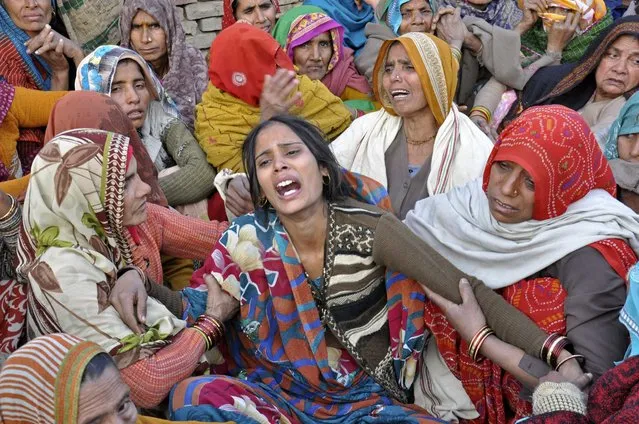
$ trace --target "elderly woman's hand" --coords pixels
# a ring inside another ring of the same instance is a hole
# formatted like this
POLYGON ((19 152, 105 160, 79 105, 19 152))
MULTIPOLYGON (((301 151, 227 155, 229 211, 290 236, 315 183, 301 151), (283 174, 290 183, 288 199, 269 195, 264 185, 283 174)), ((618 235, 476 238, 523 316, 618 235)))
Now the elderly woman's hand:
POLYGON ((10 210, 13 203, 10 195, 1 190, 0 189, 0 217, 2 217, 6 215, 10 210))
POLYGON ((521 35, 526 32, 533 27, 539 18, 539 14, 543 13, 547 10, 549 2, 548 0, 524 0, 523 15, 521 20, 516 29, 521 35))
POLYGON ((464 340, 470 341, 482 327, 486 325, 486 319, 475 297, 471 286, 467 279, 462 278, 459 285, 460 293, 463 302, 459 305, 454 303, 437 294, 425 287, 423 287, 429 299, 435 303, 442 311, 451 325, 455 328, 464 340))
POLYGON ((539 385, 545 382, 562 383, 567 382, 575 385, 579 390, 583 391, 588 387, 592 380, 592 374, 588 373, 582 373, 575 378, 569 378, 560 373, 555 371, 550 371, 547 375, 540 378, 539 381, 539 385))
POLYGON ((432 27, 438 37, 441 38, 451 45, 455 46, 456 48, 461 49, 468 34, 468 30, 462 20, 461 15, 461 9, 459 8, 454 9, 450 8, 446 8, 442 11, 439 11, 436 17, 433 21, 432 27))
POLYGON ((492 140, 494 144, 498 136, 495 130, 491 127, 489 123, 484 116, 477 114, 473 115, 471 112, 470 118, 473 123, 492 140))
POLYGON ((235 299, 227 293, 221 289, 216 279, 211 274, 205 274, 204 279, 208 289, 206 314, 222 322, 228 321, 231 318, 239 311, 239 301, 235 299))
POLYGON ((299 84, 294 71, 283 69, 277 69, 275 74, 271 76, 269 75, 265 76, 263 87, 260 99, 261 120, 265 121, 276 115, 288 113, 290 109, 293 105, 298 104, 302 101, 302 95, 298 92, 294 93, 299 84))
POLYGON ((84 57, 84 53, 78 44, 61 35, 54 30, 47 24, 40 33, 26 42, 27 52, 42 56, 54 69, 62 67, 62 61, 66 62, 66 58, 72 59, 77 66, 84 57))
POLYGON ((123 322, 135 333, 140 334, 145 331, 144 325, 146 321, 146 310, 147 294, 144 282, 141 277, 140 273, 134 270, 129 270, 118 278, 109 296, 109 301, 118 313, 123 322))
POLYGON ((565 20, 562 22, 554 22, 552 26, 548 31, 547 52, 552 53, 561 53, 572 39, 579 24, 582 15, 575 13, 568 13, 565 20))

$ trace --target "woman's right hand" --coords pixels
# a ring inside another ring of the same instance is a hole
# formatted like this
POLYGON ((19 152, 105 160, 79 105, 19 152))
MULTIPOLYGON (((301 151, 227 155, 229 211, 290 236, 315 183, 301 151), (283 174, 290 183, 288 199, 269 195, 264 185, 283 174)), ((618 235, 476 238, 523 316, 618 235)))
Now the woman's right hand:
POLYGON ((204 274, 204 280, 207 286, 208 290, 206 314, 222 322, 226 322, 238 312, 239 308, 239 301, 235 299, 227 293, 221 289, 216 279, 211 274, 204 274))
POLYGON ((276 115, 288 113, 290 109, 293 105, 298 104, 302 101, 302 96, 300 92, 293 94, 299 84, 295 72, 290 70, 280 68, 276 70, 275 75, 265 75, 263 87, 260 99, 261 120, 265 121, 276 115))
POLYGON ((84 57, 84 53, 78 44, 61 35, 52 29, 50 25, 46 25, 39 34, 31 38, 25 45, 29 53, 33 53, 40 56, 51 65, 54 71, 68 69, 68 65, 66 58, 72 59, 77 66, 84 57))
POLYGON ((517 26, 517 31, 521 34, 525 33, 533 27, 539 18, 539 14, 543 13, 547 10, 548 6, 548 0, 524 0, 523 16, 520 22, 517 26))
POLYGON ((252 212, 254 209, 250 193, 249 182, 246 175, 239 175, 230 180, 227 186, 225 205, 236 217, 252 212))
POLYGON ((129 270, 122 275, 116 281, 109 295, 110 304, 115 308, 123 322, 133 331, 138 334, 142 334, 145 330, 144 325, 146 322, 146 303, 148 298, 145 286, 139 273, 134 270, 129 270))

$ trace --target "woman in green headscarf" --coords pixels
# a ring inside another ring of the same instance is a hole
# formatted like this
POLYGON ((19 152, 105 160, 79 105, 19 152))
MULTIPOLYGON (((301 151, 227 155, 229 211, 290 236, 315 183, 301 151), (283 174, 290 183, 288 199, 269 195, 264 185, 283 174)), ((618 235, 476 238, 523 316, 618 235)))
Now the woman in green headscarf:
POLYGON ((344 27, 325 13, 321 8, 314 6, 299 6, 291 9, 280 17, 273 31, 274 38, 278 41, 294 64, 298 74, 307 76, 313 80, 319 80, 335 95, 341 98, 347 106, 363 111, 370 111, 376 109, 371 100, 371 89, 365 77, 359 74, 355 68, 353 51, 344 45, 344 27))
POLYGON ((639 213, 639 93, 635 93, 626 103, 620 112, 619 116, 612 126, 604 150, 605 155, 611 167, 618 186, 617 198, 637 213, 639 213))

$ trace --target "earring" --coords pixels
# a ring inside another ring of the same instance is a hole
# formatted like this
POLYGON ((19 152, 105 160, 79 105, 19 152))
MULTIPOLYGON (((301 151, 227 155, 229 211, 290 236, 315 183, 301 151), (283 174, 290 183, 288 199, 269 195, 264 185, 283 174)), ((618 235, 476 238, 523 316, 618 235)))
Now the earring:
POLYGON ((266 197, 265 196, 261 196, 259 200, 258 205, 259 206, 262 208, 265 208, 268 203, 268 201, 266 197))
POLYGON ((324 185, 328 186, 330 183, 331 180, 330 175, 326 175, 322 176, 322 180, 324 185))

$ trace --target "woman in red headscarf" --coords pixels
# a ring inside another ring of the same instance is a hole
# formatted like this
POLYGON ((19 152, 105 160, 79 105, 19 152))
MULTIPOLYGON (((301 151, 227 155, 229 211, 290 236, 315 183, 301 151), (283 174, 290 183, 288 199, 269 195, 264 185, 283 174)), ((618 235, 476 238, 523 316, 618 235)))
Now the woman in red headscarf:
MULTIPOLYGON (((623 357, 627 344, 627 333, 617 318, 626 298, 626 276, 629 269, 637 260, 636 254, 639 250, 639 220, 633 212, 615 199, 615 180, 591 130, 578 113, 562 106, 544 106, 529 109, 503 131, 485 167, 483 182, 477 180, 457 190, 420 201, 404 221, 413 231, 448 260, 465 272, 478 277, 532 319, 546 332, 558 334, 546 347, 549 352, 569 341, 583 361, 583 368, 597 378, 623 357)), ((520 398, 521 383, 487 360, 480 361, 473 351, 480 351, 482 335, 475 340, 480 346, 461 342, 455 331, 469 324, 454 316, 455 306, 435 297, 436 302, 444 312, 431 303, 426 306, 425 320, 437 340, 425 351, 422 383, 433 379, 435 370, 441 371, 436 380, 442 382, 442 374, 456 384, 422 385, 422 393, 416 392, 416 398, 427 397, 430 390, 444 405, 448 399, 451 412, 479 422, 503 423, 530 413, 530 403, 520 398)), ((520 366, 539 378, 549 372, 548 367, 523 354, 520 366)), ((424 399, 427 409, 438 407, 424 399)), ((563 364, 552 364, 557 371, 563 364)))

